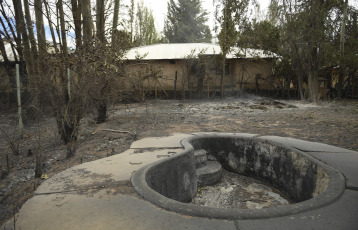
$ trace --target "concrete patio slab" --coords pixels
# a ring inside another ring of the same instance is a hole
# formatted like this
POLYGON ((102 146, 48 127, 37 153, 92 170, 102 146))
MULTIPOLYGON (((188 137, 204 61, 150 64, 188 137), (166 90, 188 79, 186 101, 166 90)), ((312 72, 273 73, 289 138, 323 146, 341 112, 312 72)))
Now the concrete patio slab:
POLYGON ((64 192, 78 189, 84 187, 93 186, 91 187, 102 186, 107 183, 119 181, 130 180, 132 173, 139 168, 158 160, 169 157, 171 155, 180 151, 169 150, 165 149, 142 152, 132 149, 130 149, 120 154, 75 166, 60 173, 42 183, 36 191, 34 195, 45 193, 64 192))
POLYGON ((240 220, 236 221, 239 230, 275 230, 279 229, 300 230, 304 229, 325 230, 332 229, 341 230, 350 230, 357 229, 358 223, 358 191, 346 190, 339 200, 327 206, 314 210, 295 215, 276 218, 267 219, 245 220, 240 220))
POLYGON ((133 149, 140 149, 159 148, 182 148, 182 146, 180 143, 181 140, 190 136, 192 135, 188 134, 185 134, 177 133, 170 136, 164 137, 156 137, 144 138, 135 142, 133 142, 130 148, 133 149))
POLYGON ((338 153, 345 152, 354 152, 354 151, 341 148, 338 147, 325 144, 316 142, 312 142, 285 137, 273 136, 260 136, 256 138, 273 141, 287 145, 302 151, 307 152, 334 152, 338 153))
POLYGON ((109 230, 112 229, 136 229, 140 230, 157 229, 161 229, 165 230, 170 229, 231 229, 236 230, 233 221, 213 220, 202 218, 186 216, 181 215, 161 209, 150 203, 132 196, 120 195, 106 195, 106 190, 94 195, 95 196, 66 194, 61 197, 56 194, 41 196, 36 196, 30 200, 24 205, 19 214, 17 225, 19 229, 36 230, 88 229, 86 230, 103 229, 109 230))

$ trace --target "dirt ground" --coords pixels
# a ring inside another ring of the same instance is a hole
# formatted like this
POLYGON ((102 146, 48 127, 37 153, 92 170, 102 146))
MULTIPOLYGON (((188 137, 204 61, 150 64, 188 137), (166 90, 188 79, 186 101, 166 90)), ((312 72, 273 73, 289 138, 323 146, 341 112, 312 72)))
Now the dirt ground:
MULTIPOLYGON (((5 139, 4 134, 0 134, 0 225, 18 211, 26 200, 32 197, 34 191, 41 183, 41 179, 34 178, 35 154, 41 151, 45 154, 44 172, 49 177, 75 165, 120 153, 127 149, 134 140, 152 136, 164 136, 175 133, 212 132, 251 133, 263 135, 273 135, 291 137, 304 140, 320 142, 358 151, 358 101, 325 101, 315 104, 297 101, 279 101, 267 98, 251 97, 244 98, 228 98, 224 100, 163 100, 149 101, 141 103, 112 106, 109 112, 108 121, 99 125, 94 122, 94 115, 82 120, 78 142, 78 148, 75 156, 69 159, 66 158, 66 147, 60 141, 55 122, 53 118, 44 119, 36 124, 25 128, 24 137, 19 143, 20 155, 14 155, 9 147, 9 142, 5 139), (123 133, 113 132, 113 130, 127 131, 130 133, 123 133)), ((16 114, 0 115, 0 127, 12 137, 16 122, 16 114)))

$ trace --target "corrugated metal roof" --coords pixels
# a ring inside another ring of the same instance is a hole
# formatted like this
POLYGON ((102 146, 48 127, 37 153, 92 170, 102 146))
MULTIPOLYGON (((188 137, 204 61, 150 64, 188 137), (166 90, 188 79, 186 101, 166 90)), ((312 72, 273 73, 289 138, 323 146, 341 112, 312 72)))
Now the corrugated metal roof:
MULTIPOLYGON (((9 43, 7 43, 3 46, 5 46, 5 50, 9 61, 15 61, 15 56, 19 58, 18 55, 16 48, 14 48, 15 52, 15 54, 14 53, 11 47, 11 44, 9 43)), ((53 46, 50 45, 52 44, 48 42, 47 52, 50 54, 54 54, 55 52, 55 50, 53 46)), ((3 62, 4 60, 2 53, 0 51, 0 62, 3 62)), ((70 53, 72 52, 71 50, 70 53)))
MULTIPOLYGON (((215 44, 203 43, 167 43, 163 44, 159 44, 136 47, 129 50, 123 59, 134 60, 138 59, 145 60, 151 60, 174 59, 184 59, 189 57, 196 58, 199 54, 206 55, 218 55, 221 53, 221 49, 219 45, 215 44)), ((226 55, 227 59, 242 58, 269 58, 278 57, 277 55, 271 52, 257 49, 253 49, 233 47, 230 53, 226 55)), ((5 45, 5 49, 9 60, 14 62, 14 54, 9 43, 5 45)), ((0 55, 0 62, 4 61, 3 57, 4 56, 0 55)), ((17 52, 15 48, 15 52, 17 56, 17 52)))
MULTIPOLYGON (((175 59, 184 59, 190 57, 196 58, 199 54, 208 55, 218 55, 221 53, 221 49, 219 45, 215 44, 203 43, 168 43, 164 44, 160 44, 150 45, 138 47, 133 48, 128 51, 124 58, 128 60, 134 60, 138 59, 145 60, 152 60, 175 59)), ((226 57, 227 59, 242 58, 270 58, 277 57, 277 55, 271 52, 257 49, 253 49, 233 47, 226 57)))

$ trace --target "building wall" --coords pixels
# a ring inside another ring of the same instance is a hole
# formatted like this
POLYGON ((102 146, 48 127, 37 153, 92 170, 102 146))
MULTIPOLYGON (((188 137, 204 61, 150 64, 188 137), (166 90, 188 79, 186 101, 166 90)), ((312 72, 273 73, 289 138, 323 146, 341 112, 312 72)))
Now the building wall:
MULTIPOLYGON (((144 86, 146 88, 162 90, 173 90, 174 88, 175 73, 177 72, 177 91, 191 89, 196 90, 200 88, 203 90, 219 90, 220 88, 221 71, 222 67, 219 61, 214 57, 197 60, 196 74, 193 74, 190 69, 195 61, 193 60, 165 60, 131 61, 128 62, 128 67, 127 74, 129 78, 134 78, 140 81, 141 77, 137 75, 142 75, 144 86), (200 72, 200 66, 203 62, 205 66, 205 73, 200 72), (157 73, 157 77, 151 76, 149 69, 157 73), (200 78, 203 79, 202 84, 198 83, 200 78)), ((240 84, 242 89, 249 89, 253 90, 257 87, 260 89, 272 89, 270 76, 272 72, 272 59, 266 60, 231 59, 227 61, 229 71, 224 74, 224 85, 225 89, 240 89, 240 84)))
POLYGON ((272 70, 272 59, 262 59, 258 60, 242 59, 235 59, 233 66, 233 72, 236 90, 241 87, 244 89, 256 89, 257 86, 260 89, 272 90, 274 88, 272 87, 273 79, 271 78, 272 70))

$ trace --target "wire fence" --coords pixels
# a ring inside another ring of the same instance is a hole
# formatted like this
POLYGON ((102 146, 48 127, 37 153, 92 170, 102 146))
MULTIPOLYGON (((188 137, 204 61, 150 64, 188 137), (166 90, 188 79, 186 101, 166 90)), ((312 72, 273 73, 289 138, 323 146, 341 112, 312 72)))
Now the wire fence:
MULTIPOLYGON (((43 123, 47 120, 51 120, 52 132, 54 136, 58 133, 56 125, 54 106, 49 104, 49 100, 44 100, 44 97, 50 97, 50 95, 42 94, 39 96, 31 96, 43 92, 42 88, 35 88, 32 84, 31 88, 24 79, 21 65, 17 64, 11 69, 11 76, 7 71, 0 72, 2 81, 0 83, 0 152, 0 171, 4 161, 1 159, 3 155, 12 153, 19 154, 19 144, 27 141, 32 134, 29 134, 30 130, 33 133, 34 126, 39 126, 39 123, 43 123)), ((107 108, 111 107, 135 97, 132 91, 116 90, 116 86, 111 85, 114 89, 104 96, 108 98, 107 108)), ((77 92, 73 91, 79 87, 76 84, 70 85, 76 81, 76 75, 70 69, 66 69, 66 78, 64 88, 67 92, 69 100, 72 104, 71 96, 75 97, 77 92)), ((85 116, 92 116, 97 113, 96 100, 85 109, 85 116)), ((51 98, 51 103, 60 103, 51 98)), ((102 88, 98 88, 91 91, 98 91, 102 88)), ((43 83, 41 87, 47 87, 43 83)), ((77 103, 74 107, 75 110, 77 103)))
MULTIPOLYGON (((13 179, 18 182, 11 184, 17 184, 20 180, 12 178, 24 169, 23 167, 35 168, 34 164, 38 161, 37 157, 39 153, 46 153, 46 149, 56 146, 60 143, 62 144, 58 129, 53 107, 48 101, 38 96, 42 89, 31 86, 23 79, 27 77, 22 74, 21 69, 18 64, 9 72, 5 72, 1 73, 0 92, 0 179, 8 180, 13 179)), ((65 88, 70 95, 71 86, 69 80, 65 88)), ((65 73, 70 81, 70 72, 68 69, 65 73)), ((5 190, 0 189, 0 200, 5 190)), ((34 176, 32 171, 31 178, 34 176)), ((41 86, 46 88, 46 85, 41 86)))
MULTIPOLYGON (((34 92, 39 91, 35 89, 31 89, 26 85, 25 87, 20 80, 20 68, 19 64, 15 64, 15 75, 8 77, 8 81, 2 81, 3 84, 0 85, 0 111, 1 121, 2 125, 0 127, 3 133, 11 130, 3 127, 3 125, 10 125, 12 129, 16 129, 20 137, 22 137, 24 128, 24 122, 31 126, 31 120, 36 120, 38 116, 39 109, 34 109, 36 106, 30 102, 30 91, 34 92)), ((42 111, 46 111, 46 108, 41 108, 42 111)), ((2 79, 6 79, 7 77, 3 76, 2 75, 2 79)))
POLYGON ((5 87, 8 89, 5 91, 1 91, 1 102, 0 100, 1 110, 1 136, 3 140, 0 143, 4 144, 8 144, 11 150, 16 154, 18 154, 18 149, 16 144, 22 136, 23 134, 22 106, 21 105, 21 88, 20 79, 19 64, 16 64, 16 88, 10 87, 5 87))
MULTIPOLYGON (((12 168, 11 155, 19 155, 19 150, 20 140, 23 134, 23 126, 21 102, 21 89, 18 82, 15 88, 11 82, 2 81, 2 85, 0 92, 0 146, 1 152, 0 159, 1 179, 10 172, 11 166, 12 168)), ((16 68, 16 72, 19 76, 19 67, 17 63, 16 68)))
MULTIPOLYGON (((39 92, 39 88, 30 88, 28 84, 24 84, 22 77, 21 66, 16 64, 12 74, 4 73, 1 77, 2 80, 0 84, 0 152, 0 176, 2 180, 4 175, 10 172, 14 162, 11 162, 13 156, 18 155, 27 151, 28 146, 32 146, 35 144, 30 142, 34 140, 33 136, 38 136, 40 122, 46 122, 52 118, 54 117, 50 105, 42 104, 37 99, 36 101, 31 97, 31 93, 39 92)), ((52 120, 51 127, 55 127, 53 119, 52 120)), ((70 89, 70 85, 68 85, 68 90, 70 89)))

